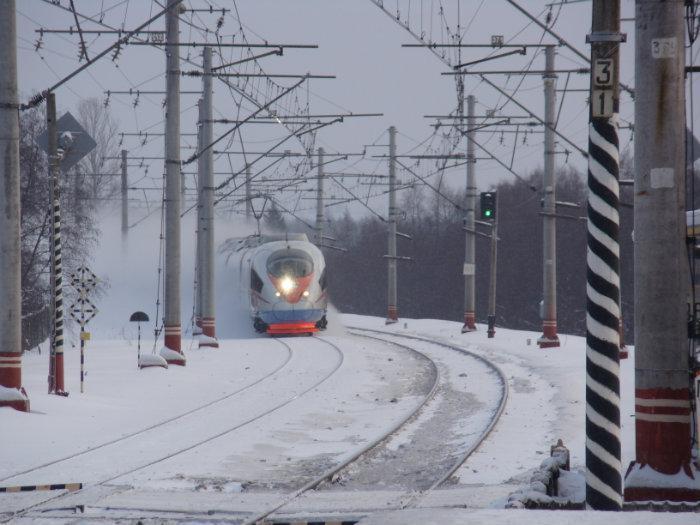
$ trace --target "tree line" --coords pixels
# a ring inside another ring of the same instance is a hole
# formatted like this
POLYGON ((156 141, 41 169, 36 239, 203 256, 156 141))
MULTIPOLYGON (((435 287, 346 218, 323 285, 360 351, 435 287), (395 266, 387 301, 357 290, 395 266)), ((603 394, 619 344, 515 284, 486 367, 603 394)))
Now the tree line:
MULTIPOLYGON (((463 320, 464 286, 463 268, 465 245, 464 212, 451 203, 465 203, 465 192, 451 192, 443 187, 444 199, 425 186, 417 186, 402 193, 398 231, 410 235, 411 239, 398 238, 398 254, 412 258, 410 262, 398 261, 398 308, 400 317, 463 320)), ((542 241, 541 171, 533 171, 525 181, 505 181, 494 186, 498 199, 497 326, 536 331, 542 330, 539 305, 542 298, 542 241)), ((374 216, 354 217, 347 211, 343 216, 329 219, 328 229, 336 244, 348 251, 324 250, 329 272, 329 288, 332 301, 341 312, 386 316, 387 288, 387 223, 374 216)), ((560 208, 557 213, 571 218, 557 218, 557 299, 559 332, 584 335, 586 314, 586 258, 587 234, 585 217, 587 188, 585 174, 566 166, 557 173, 556 200, 576 203, 578 208, 560 208)), ((624 188, 621 192, 621 284, 623 321, 628 340, 632 337, 633 318, 632 217, 632 191, 624 188)), ((490 265, 490 237, 476 235, 476 315, 479 322, 486 322, 490 265)), ((623 177, 631 178, 629 160, 623 167, 623 177)), ((490 236, 489 227, 476 226, 479 231, 490 236)))

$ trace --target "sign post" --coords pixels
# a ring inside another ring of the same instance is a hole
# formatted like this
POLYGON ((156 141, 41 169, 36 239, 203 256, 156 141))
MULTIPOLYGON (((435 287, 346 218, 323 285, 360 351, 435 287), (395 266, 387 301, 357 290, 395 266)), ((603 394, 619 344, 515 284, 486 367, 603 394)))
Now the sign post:
POLYGON ((94 274, 89 268, 82 266, 70 275, 70 281, 72 286, 77 290, 79 295, 75 303, 71 305, 69 312, 72 318, 77 321, 80 326, 80 392, 84 393, 84 358, 85 342, 90 340, 90 332, 85 331, 85 327, 98 311, 92 302, 87 297, 96 287, 98 280, 94 274))

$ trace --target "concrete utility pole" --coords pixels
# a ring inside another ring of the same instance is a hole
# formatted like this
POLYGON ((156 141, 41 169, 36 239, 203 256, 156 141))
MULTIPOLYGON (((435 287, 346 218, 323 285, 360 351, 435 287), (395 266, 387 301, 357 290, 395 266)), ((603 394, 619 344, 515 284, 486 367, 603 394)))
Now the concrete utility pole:
MULTIPOLYGON (((199 347, 219 347, 216 337, 215 322, 214 233, 214 191, 213 168, 213 148, 208 148, 203 155, 203 168, 201 190, 202 215, 198 227, 201 243, 201 277, 199 284, 201 291, 201 326, 204 337, 200 338, 199 347)), ((213 101, 212 78, 212 47, 206 46, 203 50, 203 88, 202 111, 203 118, 202 131, 203 148, 213 142, 213 101)))
POLYGON ((636 0, 635 77, 636 93, 635 116, 634 250, 636 459, 625 478, 625 500, 630 501, 649 500, 700 501, 700 472, 691 462, 691 429, 687 319, 689 287, 689 272, 686 239, 685 194, 685 81, 684 74, 685 40, 684 2, 680 0, 655 1, 636 0))
POLYGON ((546 46, 545 51, 545 63, 544 88, 545 110, 544 145, 543 208, 543 334, 538 340, 539 348, 556 347, 560 346, 557 334, 556 281, 556 202, 555 155, 555 138, 553 129, 555 125, 556 115, 556 95, 555 91, 557 76, 554 71, 555 46, 546 46))
MULTIPOLYGON (((202 334, 201 324, 202 318, 201 303, 202 305, 202 274, 201 276, 203 255, 202 252, 202 231, 201 231, 203 207, 202 196, 203 196, 204 166, 204 155, 200 155, 197 160, 197 215, 196 226, 195 275, 194 318, 195 324, 193 331, 193 336, 198 336, 202 334)), ((203 134, 204 130, 203 100, 199 99, 197 103, 198 113, 197 152, 201 152, 204 146, 203 134)))
POLYGON ((166 93, 165 144, 166 192, 165 212, 166 219, 165 238, 164 337, 164 349, 160 352, 169 364, 184 365, 186 361, 181 349, 181 298, 180 287, 181 265, 181 247, 180 243, 181 229, 180 219, 181 205, 180 138, 180 96, 179 37, 179 6, 177 0, 168 0, 168 11, 166 15, 166 93))
POLYGON ((128 230, 128 182, 127 159, 127 150, 121 150, 121 232, 124 239, 126 237, 128 230))
POLYGON ((488 303, 488 320, 487 337, 492 339, 495 335, 496 311, 497 270, 497 235, 498 213, 495 213, 495 218, 492 224, 491 241, 490 268, 489 294, 488 303))
MULTIPOLYGON (((586 506, 596 510, 622 510, 622 493, 620 428, 619 335, 620 303, 619 240, 619 144, 618 140, 619 86, 619 46, 624 39, 620 32, 620 0, 592 0, 592 31, 588 38, 591 45, 591 82, 589 123, 587 289, 586 382, 586 506)), ((652 318, 646 321, 656 328, 652 318)), ((636 120, 638 133, 642 129, 636 120)), ((637 147, 639 134, 634 142, 637 147)))
POLYGON ((396 184, 396 128, 392 125, 389 129, 389 188, 388 241, 388 303, 386 324, 392 324, 398 322, 397 297, 397 239, 396 194, 395 190, 396 184))
POLYGON ((53 294, 52 309, 53 328, 51 342, 52 342, 49 369, 49 393, 65 395, 64 376, 63 334, 64 328, 62 265, 61 241, 60 198, 60 167, 59 163, 57 122, 55 94, 52 92, 47 94, 46 101, 48 157, 50 192, 50 202, 52 218, 51 253, 51 286, 53 294))
POLYGON ((324 160, 324 148, 318 148, 318 161, 317 202, 315 230, 315 241, 317 246, 321 247, 323 243, 324 202, 324 170, 323 166, 324 160))
POLYGON ((30 411, 30 402, 22 386, 21 371, 22 346, 21 339, 21 281, 20 206, 19 141, 19 124, 17 82, 16 36, 16 12, 14 0, 0 1, 0 77, 0 302, 4 311, 0 318, 0 386, 11 389, 14 398, 0 400, 0 406, 9 406, 22 411, 30 411))
POLYGON ((251 181, 251 171, 250 166, 246 165, 245 174, 245 189, 246 209, 245 216, 248 221, 252 215, 252 204, 251 181))
POLYGON ((473 130, 475 123, 475 98, 472 94, 467 99, 467 179, 464 227, 465 231, 465 255, 463 271, 465 281, 464 310, 464 323, 461 331, 464 333, 476 330, 475 317, 475 217, 476 204, 475 155, 474 134, 473 130))

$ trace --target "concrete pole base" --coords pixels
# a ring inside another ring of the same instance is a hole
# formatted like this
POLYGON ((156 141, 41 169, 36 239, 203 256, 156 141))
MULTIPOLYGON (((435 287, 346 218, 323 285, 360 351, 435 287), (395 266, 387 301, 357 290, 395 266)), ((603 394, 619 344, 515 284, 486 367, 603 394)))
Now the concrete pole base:
POLYGON ((23 387, 17 388, 9 388, 0 386, 0 407, 9 407, 22 412, 30 412, 30 402, 25 390, 23 387))
POLYGON ((181 329, 179 325, 164 326, 164 348, 161 349, 160 354, 166 361, 170 365, 174 365, 185 366, 186 360, 181 350, 181 329))
POLYGON ((700 470, 690 463, 683 464, 677 473, 668 475, 657 471, 648 465, 632 462, 625 478, 625 485, 624 496, 625 502, 684 502, 689 503, 700 502, 700 470))
POLYGON ((386 325, 393 324, 398 322, 398 314, 397 307, 395 306, 389 305, 388 308, 387 319, 386 317, 385 323, 386 325))
POLYGON ((460 333, 466 333, 476 331, 475 314, 474 312, 465 312, 464 317, 464 323, 460 333))
POLYGON ((556 320, 543 320, 543 334, 537 341, 537 343, 540 348, 544 348, 559 347, 560 343, 557 333, 557 325, 556 320))
POLYGON ((199 342, 199 348, 207 347, 212 348, 218 348, 219 344, 215 334, 215 319, 206 317, 201 320, 202 333, 198 336, 199 342))

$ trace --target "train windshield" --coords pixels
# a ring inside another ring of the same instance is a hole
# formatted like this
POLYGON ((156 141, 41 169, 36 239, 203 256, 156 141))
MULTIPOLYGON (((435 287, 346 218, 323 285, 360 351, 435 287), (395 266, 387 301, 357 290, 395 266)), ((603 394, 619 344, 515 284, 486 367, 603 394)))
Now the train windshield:
POLYGON ((279 277, 288 276, 293 278, 308 277, 313 271, 314 266, 311 256, 307 253, 301 250, 289 248, 275 252, 269 257, 267 264, 267 269, 270 275, 274 277, 279 277))

